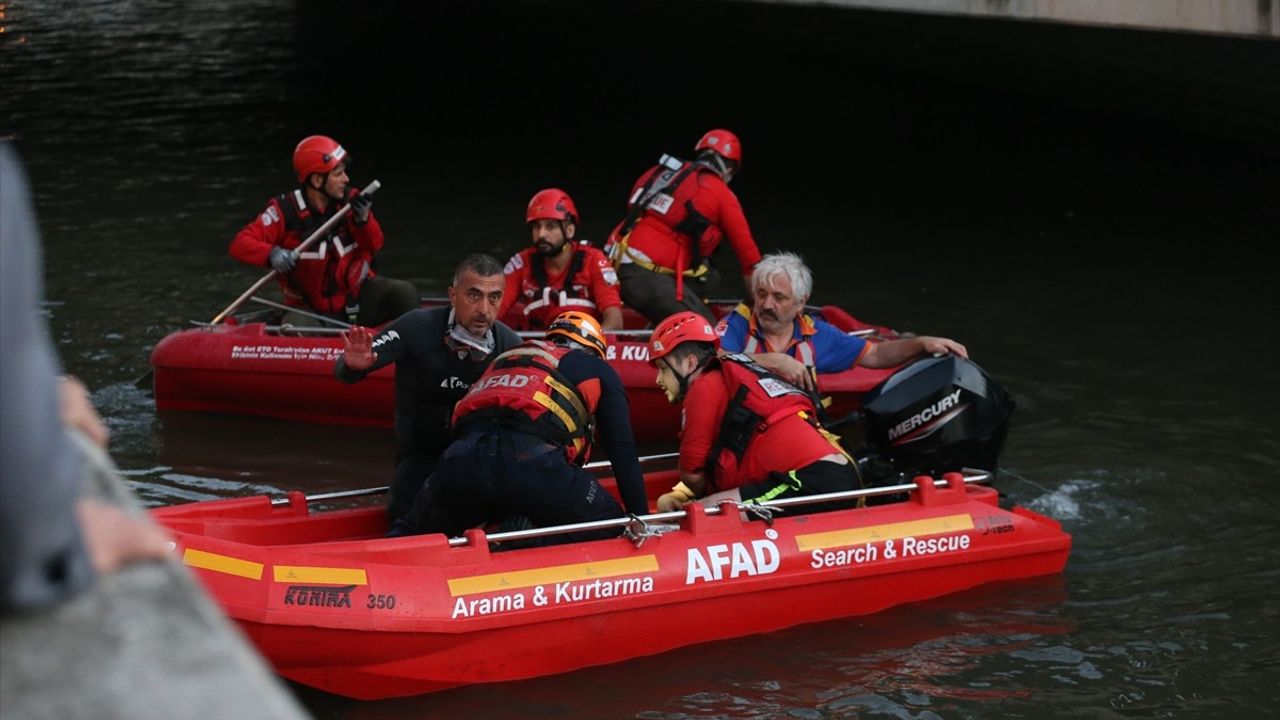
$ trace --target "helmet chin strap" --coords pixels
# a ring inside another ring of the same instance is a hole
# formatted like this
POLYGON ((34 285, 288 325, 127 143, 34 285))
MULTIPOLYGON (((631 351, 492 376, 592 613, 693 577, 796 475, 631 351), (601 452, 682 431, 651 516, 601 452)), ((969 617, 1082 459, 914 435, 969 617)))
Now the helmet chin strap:
POLYGON ((704 368, 711 359, 711 357, 707 357, 701 361, 687 374, 681 374, 668 359, 667 365, 673 375, 677 378, 679 390, 677 400, 683 400, 687 392, 690 378, 704 368))

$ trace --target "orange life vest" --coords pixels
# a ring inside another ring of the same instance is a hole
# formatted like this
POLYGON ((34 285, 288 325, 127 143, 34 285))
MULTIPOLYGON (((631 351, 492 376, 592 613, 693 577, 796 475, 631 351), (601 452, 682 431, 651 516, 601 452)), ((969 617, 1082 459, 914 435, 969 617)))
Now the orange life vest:
POLYGON ((537 435, 564 447, 566 457, 571 463, 584 464, 589 455, 594 423, 594 412, 599 398, 586 398, 574 384, 557 369, 561 359, 573 349, 542 341, 528 341, 499 355, 457 404, 453 416, 453 426, 460 428, 479 420, 537 435))

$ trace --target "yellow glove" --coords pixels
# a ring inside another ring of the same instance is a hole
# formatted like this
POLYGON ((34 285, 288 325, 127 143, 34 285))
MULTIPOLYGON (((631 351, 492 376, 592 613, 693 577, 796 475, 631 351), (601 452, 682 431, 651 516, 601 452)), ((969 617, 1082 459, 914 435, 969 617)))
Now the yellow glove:
POLYGON ((682 509, 684 505, 696 498, 694 494, 682 481, 672 488, 671 492, 663 494, 658 498, 657 505, 658 512, 670 512, 682 509))
POLYGON ((657 512, 661 513, 677 511, 682 509, 687 500, 682 500, 678 493, 670 492, 660 496, 657 501, 657 512))

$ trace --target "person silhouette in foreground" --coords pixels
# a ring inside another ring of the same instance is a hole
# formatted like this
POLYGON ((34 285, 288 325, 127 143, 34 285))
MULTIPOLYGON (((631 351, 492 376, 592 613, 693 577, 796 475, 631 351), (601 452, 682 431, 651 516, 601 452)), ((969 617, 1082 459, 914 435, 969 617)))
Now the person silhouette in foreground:
POLYGON ((166 557, 166 535, 147 520, 132 517, 116 506, 83 496, 88 461, 70 434, 82 433, 105 450, 109 436, 80 381, 61 375, 40 305, 42 291, 39 239, 25 178, 18 157, 7 143, 0 142, 0 346, 5 369, 0 379, 0 609, 5 613, 41 608, 65 601, 88 589, 99 578, 133 562, 166 557))

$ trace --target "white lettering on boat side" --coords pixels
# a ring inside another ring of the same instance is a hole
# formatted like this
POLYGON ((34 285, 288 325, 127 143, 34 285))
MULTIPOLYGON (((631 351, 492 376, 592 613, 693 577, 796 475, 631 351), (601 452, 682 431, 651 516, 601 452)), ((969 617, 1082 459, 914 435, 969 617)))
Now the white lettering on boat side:
POLYGON ((305 361, 319 361, 331 363, 343 353, 343 348, 326 346, 260 345, 232 345, 230 357, 234 359, 305 361))
POLYGON ((488 597, 476 598, 457 597, 451 619, 486 615, 524 609, 526 605, 526 599, 523 592, 517 592, 488 597))
MULTIPOLYGON (((569 581, 557 583, 554 587, 554 604, 563 604, 609 598, 617 596, 653 592, 653 580, 650 576, 613 579, 597 579, 589 582, 569 581)), ((539 586, 536 591, 542 591, 543 587, 539 586)))
POLYGON ((636 343, 625 342, 621 343, 612 343, 607 347, 605 359, 609 361, 619 360, 647 362, 649 359, 649 350, 647 344, 643 343, 636 343))
POLYGON ((458 597, 455 601, 451 619, 481 616, 521 610, 529 606, 544 607, 550 604, 569 604, 653 592, 654 580, 651 576, 608 579, 597 579, 590 581, 565 581, 549 585, 536 585, 531 588, 531 596, 522 591, 477 598, 458 597))
POLYGON ((881 559, 892 560, 902 557, 917 557, 968 550, 972 542, 969 534, 952 534, 922 539, 909 536, 899 539, 887 539, 880 545, 869 542, 857 547, 848 547, 835 550, 820 548, 813 549, 810 553, 810 567, 815 570, 819 569, 839 567, 875 562, 881 559))
POLYGON ((817 569, 844 566, 876 561, 879 556, 879 547, 869 542, 860 547, 847 548, 832 551, 819 548, 811 551, 811 567, 817 569))
POLYGON ((933 537, 922 540, 909 536, 902 539, 901 548, 902 557, 917 557, 966 550, 970 547, 971 541, 968 533, 960 535, 946 535, 938 537, 933 537))
POLYGON ((776 545, 770 540, 754 540, 749 545, 740 542, 714 545, 705 548, 706 556, 701 548, 688 548, 686 586, 699 581, 708 582, 719 581, 727 577, 731 579, 745 575, 749 576, 771 574, 778 570, 780 563, 780 554, 776 545))

